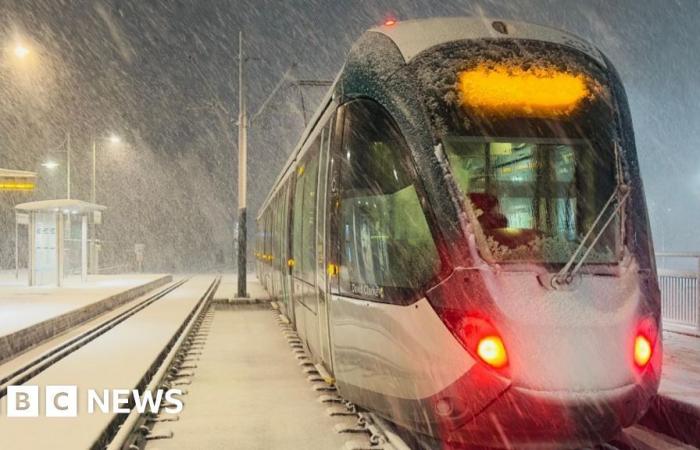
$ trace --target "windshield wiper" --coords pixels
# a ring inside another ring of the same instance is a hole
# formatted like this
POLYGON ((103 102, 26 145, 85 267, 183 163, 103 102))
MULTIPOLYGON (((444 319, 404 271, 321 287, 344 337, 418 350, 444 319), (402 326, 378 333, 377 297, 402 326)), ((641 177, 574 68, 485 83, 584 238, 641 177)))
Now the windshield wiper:
POLYGON ((565 265, 552 279, 552 286, 556 288, 557 286, 570 284, 592 250, 596 245, 609 225, 613 220, 624 205, 631 192, 631 187, 626 184, 619 184, 601 210, 578 246, 565 265), (583 248, 614 199, 619 197, 618 204, 593 239, 591 243, 576 265, 572 268, 577 257, 583 248))

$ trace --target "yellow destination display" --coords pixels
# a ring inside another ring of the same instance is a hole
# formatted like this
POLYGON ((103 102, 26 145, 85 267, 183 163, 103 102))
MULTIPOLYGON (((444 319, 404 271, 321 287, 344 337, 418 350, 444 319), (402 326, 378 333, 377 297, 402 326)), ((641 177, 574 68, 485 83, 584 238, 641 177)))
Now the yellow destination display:
POLYGON ((532 67, 525 70, 521 67, 504 64, 482 64, 474 68, 460 73, 458 83, 461 105, 485 115, 513 116, 547 118, 568 115, 578 107, 582 100, 590 95, 589 79, 581 74, 574 74, 549 67, 532 67))

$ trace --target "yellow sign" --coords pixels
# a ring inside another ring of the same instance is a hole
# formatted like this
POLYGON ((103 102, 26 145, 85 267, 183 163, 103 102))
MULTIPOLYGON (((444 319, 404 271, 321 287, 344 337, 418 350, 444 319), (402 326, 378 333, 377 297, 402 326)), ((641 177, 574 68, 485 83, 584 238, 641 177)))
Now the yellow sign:
POLYGON ((35 188, 35 183, 31 182, 31 181, 7 179, 0 178, 0 191, 33 191, 35 188))
POLYGON ((327 274, 330 276, 337 276, 339 273, 340 269, 338 265, 331 263, 330 262, 327 266, 327 274))
POLYGON ((590 79, 582 74, 575 74, 550 67, 530 67, 526 69, 516 65, 500 64, 482 64, 472 69, 459 73, 458 87, 462 105, 468 107, 478 113, 489 115, 549 118, 571 114, 576 109, 582 100, 591 94, 589 87, 590 79))

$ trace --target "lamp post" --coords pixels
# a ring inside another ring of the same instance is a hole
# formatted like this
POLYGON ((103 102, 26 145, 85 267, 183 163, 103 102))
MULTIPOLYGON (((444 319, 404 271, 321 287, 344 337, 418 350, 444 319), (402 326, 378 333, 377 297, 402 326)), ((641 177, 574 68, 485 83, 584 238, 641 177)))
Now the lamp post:
MULTIPOLYGON (((91 193, 91 203, 96 204, 97 167, 97 145, 98 141, 107 141, 115 145, 120 143, 121 139, 113 134, 107 137, 94 137, 92 144, 91 193)), ((96 235, 96 226, 95 213, 93 213, 92 219, 90 222, 90 243, 89 272, 92 274, 96 273, 98 267, 97 260, 96 235)))
MULTIPOLYGON (((59 148, 65 146, 64 150, 66 154, 66 198, 69 199, 71 198, 71 154, 70 137, 70 133, 67 131, 65 140, 50 152, 54 152, 59 148)), ((41 166, 46 168, 52 170, 59 166, 57 162, 50 160, 41 164, 41 166)))
POLYGON ((92 147, 92 165, 91 188, 91 202, 96 204, 96 167, 97 141, 107 141, 113 144, 118 144, 122 141, 118 136, 114 135, 110 135, 109 137, 97 137, 93 138, 92 147))
POLYGON ((67 163, 66 172, 66 185, 67 199, 71 199, 71 153, 70 138, 70 134, 68 131, 66 134, 66 152, 67 154, 66 159, 67 163))

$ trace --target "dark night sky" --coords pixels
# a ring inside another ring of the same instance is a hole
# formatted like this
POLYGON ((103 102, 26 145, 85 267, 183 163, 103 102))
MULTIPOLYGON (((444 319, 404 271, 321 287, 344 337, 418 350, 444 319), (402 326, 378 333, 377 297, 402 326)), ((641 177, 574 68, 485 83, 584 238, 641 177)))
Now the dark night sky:
MULTIPOLYGON (((333 79, 353 41, 365 30, 392 14, 401 19, 435 16, 480 15, 535 22, 573 32, 596 44, 609 56, 623 77, 631 104, 657 248, 700 249, 693 225, 700 221, 700 165, 697 160, 700 137, 700 40, 696 29, 700 19, 700 5, 694 0, 439 1, 126 1, 0 0, 0 123, 0 166, 36 170, 50 148, 60 143, 66 130, 72 132, 75 166, 73 189, 79 198, 89 198, 89 148, 91 137, 117 132, 129 142, 120 149, 101 148, 99 201, 109 206, 103 237, 119 248, 146 241, 154 269, 205 268, 213 264, 212 249, 222 247, 230 261, 232 231, 235 218, 235 126, 231 121, 237 113, 236 62, 238 30, 245 31, 247 52, 257 58, 248 67, 250 111, 255 111, 286 69, 297 62, 294 74, 301 78, 333 79), (33 50, 32 67, 15 67, 10 50, 19 39, 33 50), (228 113, 211 106, 215 101, 224 106, 228 113)), ((250 138, 250 211, 255 212, 302 129, 298 92, 287 87, 278 94, 250 138)), ((63 195, 59 174, 42 173, 42 188, 35 198, 63 195)), ((305 91, 305 102, 314 104, 324 92, 305 91)))

